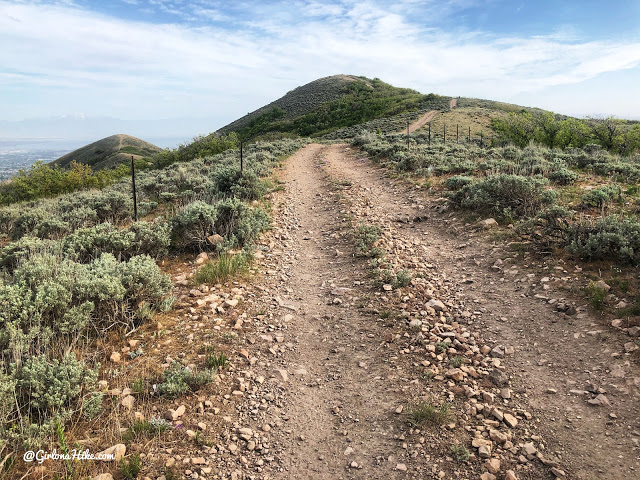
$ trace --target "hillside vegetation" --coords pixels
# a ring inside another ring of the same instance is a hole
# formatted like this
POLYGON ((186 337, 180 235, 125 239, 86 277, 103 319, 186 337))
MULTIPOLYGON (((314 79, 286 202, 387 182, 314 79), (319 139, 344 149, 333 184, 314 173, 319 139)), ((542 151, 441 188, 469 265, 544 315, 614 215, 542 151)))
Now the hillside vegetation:
POLYGON ((150 161, 152 156, 162 150, 158 147, 154 145, 134 137, 127 135, 119 134, 107 137, 80 148, 50 163, 64 168, 68 167, 74 162, 91 166, 94 171, 116 167, 123 163, 129 163, 131 156, 138 160, 142 159, 150 161))
MULTIPOLYGON (((0 209, 0 234, 4 240, 0 257, 0 450, 28 448, 45 445, 54 433, 60 437, 71 419, 93 420, 114 407, 96 383, 102 375, 95 343, 99 337, 113 330, 123 334, 150 320, 155 312, 170 310, 173 302, 171 281, 155 261, 187 252, 207 252, 225 257, 230 249, 243 250, 239 257, 244 262, 250 261, 253 241, 260 232, 269 227, 269 218, 259 201, 274 185, 267 179, 274 165, 301 146, 303 142, 286 140, 276 143, 257 143, 246 150, 246 168, 241 172, 238 165, 238 152, 232 150, 155 170, 146 170, 137 175, 139 211, 144 220, 132 223, 131 181, 119 182, 103 189, 65 195, 0 209)), ((213 379, 214 372, 206 367, 195 374, 176 363, 157 379, 158 395, 174 396, 197 388, 213 379)))
MULTIPOLYGON (((62 194, 96 188, 103 188, 125 177, 130 175, 130 158, 134 150, 141 152, 137 147, 127 146, 118 154, 121 162, 105 169, 94 169, 89 165, 72 160, 67 167, 54 164, 45 164, 38 162, 27 169, 20 169, 11 180, 0 184, 0 204, 5 205, 51 197, 62 194)), ((221 153, 238 145, 237 134, 221 135, 213 133, 208 135, 195 137, 191 142, 182 144, 174 149, 167 149, 156 152, 150 157, 134 155, 135 170, 161 169, 177 162, 185 162, 221 153)))
POLYGON ((339 75, 318 80, 292 91, 280 99, 219 130, 222 134, 231 131, 237 132, 241 138, 251 138, 268 133, 274 132, 304 136, 319 136, 342 128, 360 124, 377 119, 391 117, 409 112, 422 111, 434 109, 447 109, 449 99, 432 94, 424 95, 414 90, 395 87, 377 79, 339 75))

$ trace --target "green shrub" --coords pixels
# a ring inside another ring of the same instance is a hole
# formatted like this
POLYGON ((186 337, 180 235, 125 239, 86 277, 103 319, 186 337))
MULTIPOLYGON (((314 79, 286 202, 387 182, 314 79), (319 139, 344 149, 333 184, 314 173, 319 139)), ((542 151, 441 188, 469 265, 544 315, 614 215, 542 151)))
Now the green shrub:
POLYGON ((555 200, 554 192, 545 190, 546 179, 535 177, 527 177, 516 175, 500 174, 466 185, 451 196, 451 201, 458 206, 504 217, 508 215, 521 216, 528 216, 535 215, 542 207, 552 204, 555 200))
POLYGON ((626 218, 615 216, 608 216, 593 223, 582 221, 571 224, 568 228, 568 244, 567 248, 571 253, 586 259, 612 259, 636 265, 640 263, 640 221, 634 218, 626 218))
POLYGON ((378 253, 374 246, 380 237, 382 230, 379 226, 374 225, 360 224, 355 232, 354 239, 357 252, 361 256, 374 256, 373 253, 378 253))
POLYGON ((447 179, 445 183, 447 190, 458 190, 463 187, 470 184, 474 181, 473 177, 456 175, 447 179))
POLYGON ((607 290, 596 283, 598 282, 591 281, 586 290, 589 297, 589 301, 596 310, 600 310, 604 307, 604 303, 607 295, 607 290))
POLYGON ((101 413, 103 409, 102 405, 104 394, 100 392, 94 392, 84 398, 81 409, 83 416, 88 419, 92 419, 96 417, 101 413))
POLYGON ((40 238, 47 239, 61 239, 70 232, 70 225, 59 218, 54 216, 46 219, 39 223, 33 231, 34 235, 40 238))
POLYGON ((266 192, 266 186, 253 171, 249 170, 240 171, 239 168, 232 166, 225 166, 217 169, 214 174, 214 182, 215 192, 223 196, 229 196, 249 200, 253 200, 261 198, 266 192))
POLYGON ((463 445, 459 444, 453 444, 450 448, 451 453, 455 460, 459 462, 467 462, 470 457, 470 453, 468 449, 463 445))
POLYGON ((170 243, 170 225, 164 222, 150 224, 146 222, 141 221, 132 223, 126 230, 119 230, 108 223, 103 223, 93 227, 80 229, 66 237, 62 243, 63 252, 67 256, 81 262, 86 262, 98 257, 103 253, 110 253, 120 259, 127 259, 136 255, 145 254, 157 258, 166 254, 170 243))
POLYGON ((14 222, 19 215, 19 210, 15 208, 2 208, 0 211, 0 235, 5 236, 10 236, 11 232, 14 222))
POLYGON ((588 191, 582 196, 582 201, 583 205, 601 208, 614 201, 621 201, 622 197, 622 191, 619 185, 611 184, 588 191))
POLYGON ((214 226, 216 232, 224 237, 228 246, 233 247, 243 247, 251 244, 258 235, 269 227, 270 223, 269 216, 260 208, 251 208, 244 202, 235 198, 230 198, 217 202, 215 206, 217 214, 214 226))
POLYGON ((574 183, 580 177, 577 173, 565 167, 559 167, 550 172, 547 176, 549 180, 558 185, 569 185, 574 183))
POLYGON ((41 253, 56 249, 57 244, 51 241, 45 240, 30 236, 24 236, 18 240, 10 243, 0 250, 0 266, 11 272, 15 269, 20 261, 37 253, 41 253))
POLYGON ((73 230, 94 225, 98 223, 98 217, 97 213, 92 207, 84 206, 77 206, 70 210, 61 212, 60 216, 61 220, 67 223, 70 227, 73 230))
POLYGON ((184 367, 175 361, 168 369, 163 372, 161 381, 158 385, 158 390, 159 394, 172 398, 174 398, 189 391, 196 391, 213 379, 213 373, 208 370, 195 374, 187 367, 184 367))
POLYGON ((113 190, 101 192, 93 198, 90 206, 95 210, 100 223, 107 222, 117 225, 131 218, 133 213, 133 202, 130 194, 113 190))
POLYGON ((117 273, 126 291, 126 298, 132 307, 145 303, 154 306, 158 305, 163 298, 171 291, 173 284, 169 276, 161 272, 161 271, 153 259, 147 255, 140 255, 132 257, 128 262, 121 262, 118 266, 117 273))
POLYGON ((16 391, 21 405, 28 406, 31 413, 40 419, 45 419, 59 412, 61 408, 70 407, 77 402, 83 390, 92 388, 97 379, 97 370, 89 369, 84 362, 76 360, 75 355, 71 353, 63 358, 61 362, 55 359, 48 359, 44 354, 26 359, 22 365, 12 365, 13 373, 16 379, 16 391))
POLYGON ((121 459, 120 466, 120 470, 122 475, 125 480, 133 480, 139 477, 138 475, 142 469, 142 462, 141 458, 139 454, 135 454, 128 458, 121 459))
POLYGON ((439 406, 436 406, 428 402, 421 402, 411 408, 408 413, 409 421, 413 426, 418 427, 426 425, 440 425, 448 421, 451 416, 451 404, 445 403, 439 406))
POLYGON ((215 228, 218 212, 216 207, 201 201, 195 201, 183 208, 172 220, 172 247, 181 250, 201 250, 207 243, 207 237, 216 233, 215 228))
POLYGON ((26 235, 32 234, 35 231, 39 224, 48 218, 51 215, 42 208, 31 208, 23 210, 21 214, 14 220, 11 231, 11 240, 17 240, 26 235))

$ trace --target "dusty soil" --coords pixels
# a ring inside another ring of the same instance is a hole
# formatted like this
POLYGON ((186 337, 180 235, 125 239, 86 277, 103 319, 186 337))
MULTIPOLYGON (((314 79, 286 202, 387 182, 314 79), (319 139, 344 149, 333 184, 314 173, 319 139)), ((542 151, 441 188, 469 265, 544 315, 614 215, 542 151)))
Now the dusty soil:
POLYGON ((411 133, 421 128, 432 120, 434 116, 439 112, 435 110, 427 112, 421 116, 416 120, 410 124, 409 128, 409 132, 411 133))

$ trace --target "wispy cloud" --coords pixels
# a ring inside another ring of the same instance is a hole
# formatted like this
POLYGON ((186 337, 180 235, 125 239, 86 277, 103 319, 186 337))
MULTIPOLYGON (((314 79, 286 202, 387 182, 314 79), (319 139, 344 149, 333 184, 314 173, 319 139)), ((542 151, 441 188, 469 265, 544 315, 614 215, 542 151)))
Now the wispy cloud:
MULTIPOLYGON (((139 118, 208 115, 224 123, 271 100, 298 85, 326 75, 345 73, 378 77, 395 84, 429 92, 503 99, 560 85, 575 84, 605 73, 635 68, 640 64, 640 42, 585 41, 561 35, 502 38, 487 32, 458 30, 454 33, 439 28, 437 18, 479 3, 474 0, 416 2, 407 0, 391 5, 375 1, 233 3, 204 0, 192 2, 176 0, 121 0, 132 8, 146 8, 174 17, 174 21, 151 22, 130 20, 94 12, 85 5, 71 2, 0 2, 0 70, 0 100, 12 95, 14 106, 21 94, 27 103, 31 91, 41 98, 49 97, 47 107, 54 113, 85 110, 89 101, 96 114, 135 116, 139 118), (428 6, 429 15, 416 16, 428 6)), ((14 108, 14 117, 22 114, 14 108)))

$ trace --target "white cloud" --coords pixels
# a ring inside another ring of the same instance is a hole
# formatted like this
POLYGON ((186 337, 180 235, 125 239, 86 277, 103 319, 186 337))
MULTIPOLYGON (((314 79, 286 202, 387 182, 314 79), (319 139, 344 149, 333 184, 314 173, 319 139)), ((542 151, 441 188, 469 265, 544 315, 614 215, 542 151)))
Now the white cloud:
MULTIPOLYGON (((608 72, 639 68, 640 43, 592 41, 580 43, 558 35, 530 38, 498 38, 482 32, 445 33, 430 24, 420 25, 408 13, 419 7, 416 2, 406 1, 387 7, 375 2, 300 2, 287 10, 269 5, 250 6, 257 12, 252 17, 239 17, 219 26, 141 23, 108 17, 85 9, 60 5, 0 3, 0 71, 0 100, 13 96, 12 104, 17 105, 16 95, 23 95, 28 112, 35 114, 40 107, 43 115, 93 109, 95 114, 142 118, 192 116, 211 116, 222 125, 272 100, 299 85, 320 77, 340 73, 375 76, 399 86, 408 86, 426 92, 500 99, 516 98, 558 86, 576 84, 608 72), (41 106, 28 102, 29 94, 48 99, 41 106)), ((188 3, 154 0, 150 4, 165 11, 179 11, 182 19, 194 15, 219 21, 230 19, 228 11, 219 8, 219 2, 188 3)), ((431 0, 435 15, 445 15, 444 10, 476 3, 472 0, 444 4, 431 0)), ((637 112, 640 117, 640 100, 632 99, 637 112)), ((236 3, 246 13, 250 7, 236 3)), ((22 113, 14 109, 14 118, 22 113)))

